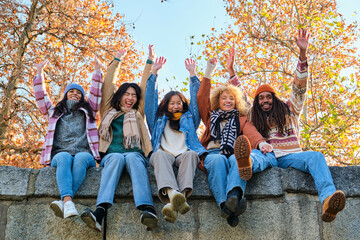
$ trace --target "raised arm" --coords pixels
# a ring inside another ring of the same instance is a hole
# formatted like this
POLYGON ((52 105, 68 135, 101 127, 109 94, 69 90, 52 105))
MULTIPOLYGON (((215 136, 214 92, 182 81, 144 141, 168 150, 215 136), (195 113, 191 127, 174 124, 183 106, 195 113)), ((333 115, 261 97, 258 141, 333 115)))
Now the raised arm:
POLYGON ((308 72, 307 54, 307 50, 309 45, 309 41, 310 35, 306 29, 299 29, 297 38, 295 36, 295 41, 300 50, 299 59, 295 72, 295 75, 291 93, 288 103, 290 110, 299 117, 303 107, 305 100, 305 96, 307 88, 308 72))
POLYGON ((226 68, 230 76, 230 78, 228 81, 228 83, 237 87, 242 91, 243 95, 243 100, 245 101, 246 105, 247 108, 251 108, 252 104, 247 94, 244 90, 236 73, 234 69, 235 55, 236 55, 235 48, 234 49, 233 47, 228 50, 228 54, 226 56, 225 54, 226 60, 226 68))
POLYGON ((52 103, 48 96, 48 94, 45 88, 44 81, 44 75, 43 70, 46 66, 48 64, 48 60, 45 61, 38 64, 35 64, 36 69, 37 67, 37 72, 35 77, 33 81, 33 85, 35 96, 36 102, 42 114, 48 118, 50 117, 50 111, 53 107, 52 103))
POLYGON ((185 62, 185 66, 188 71, 189 71, 190 77, 190 100, 189 109, 192 115, 193 120, 195 129, 197 129, 201 121, 198 107, 197 102, 197 95, 200 85, 200 80, 197 78, 195 70, 196 68, 196 64, 194 60, 192 59, 186 59, 185 62))
POLYGON ((139 106, 138 110, 143 117, 144 117, 145 111, 144 113, 145 99, 145 93, 146 89, 147 81, 151 73, 152 68, 156 55, 153 45, 149 45, 149 49, 148 58, 146 62, 144 71, 143 72, 140 85, 141 93, 141 97, 139 102, 139 106))
POLYGON ((164 57, 160 57, 156 59, 152 69, 152 72, 147 81, 146 89, 145 94, 145 99, 146 107, 144 110, 146 118, 147 123, 151 134, 155 125, 156 118, 156 114, 158 107, 158 95, 157 78, 157 74, 158 72, 166 62, 166 60, 164 57))
POLYGON ((92 77, 92 81, 89 94, 87 99, 91 107, 94 112, 94 116, 95 116, 100 107, 102 92, 101 93, 103 81, 102 80, 102 76, 101 67, 102 65, 96 56, 94 58, 94 72, 92 77))
POLYGON ((110 109, 111 105, 111 101, 114 94, 116 81, 119 72, 121 59, 122 60, 125 56, 127 52, 128 51, 124 49, 120 49, 115 55, 115 59, 111 62, 107 69, 102 89, 102 97, 100 105, 100 117, 103 118, 105 112, 106 112, 110 109))
POLYGON ((207 125, 207 121, 210 121, 211 107, 210 99, 211 83, 211 77, 216 67, 217 61, 216 57, 208 61, 204 76, 202 79, 197 95, 197 103, 199 111, 200 116, 205 125, 207 125))

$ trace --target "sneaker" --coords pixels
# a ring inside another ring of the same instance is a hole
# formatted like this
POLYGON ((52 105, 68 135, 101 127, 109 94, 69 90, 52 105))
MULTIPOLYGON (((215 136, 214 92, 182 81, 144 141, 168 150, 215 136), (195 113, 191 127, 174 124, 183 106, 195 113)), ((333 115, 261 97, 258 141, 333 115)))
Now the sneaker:
POLYGON ((94 214, 90 209, 86 208, 82 213, 81 215, 81 219, 87 224, 87 226, 96 230, 99 232, 101 232, 102 228, 101 223, 98 222, 95 215, 94 214))
POLYGON ((334 220, 336 218, 336 214, 344 209, 346 202, 346 197, 344 193, 340 190, 337 190, 335 193, 329 196, 325 199, 323 203, 322 216, 321 215, 322 220, 326 222, 330 222, 334 220))
POLYGON ((64 211, 64 205, 62 200, 58 200, 60 201, 53 201, 50 205, 50 209, 54 212, 55 216, 62 218, 64 218, 63 209, 64 211))
POLYGON ((180 206, 178 210, 180 214, 184 215, 185 214, 190 210, 190 207, 188 203, 186 202, 184 203, 180 206))
POLYGON ((238 169, 241 180, 242 179, 246 181, 250 180, 252 176, 252 163, 250 155, 251 151, 251 146, 249 141, 248 138, 243 135, 242 135, 237 138, 237 139, 235 143, 234 150, 235 157, 237 161, 238 169))
POLYGON ((157 215, 147 210, 144 210, 141 214, 140 219, 141 223, 145 225, 147 227, 146 230, 150 231, 158 227, 158 220, 157 215))
POLYGON ((171 203, 174 210, 179 210, 179 209, 186 201, 186 199, 184 195, 179 192, 173 189, 169 196, 170 202, 171 203))
POLYGON ((79 215, 78 212, 75 207, 74 203, 71 201, 66 201, 68 202, 64 203, 64 218, 73 217, 73 216, 77 216, 79 215))
POLYGON ((163 208, 162 211, 161 211, 164 216, 165 214, 165 220, 169 222, 174 223, 176 220, 178 214, 176 210, 173 207, 171 203, 166 204, 163 208))

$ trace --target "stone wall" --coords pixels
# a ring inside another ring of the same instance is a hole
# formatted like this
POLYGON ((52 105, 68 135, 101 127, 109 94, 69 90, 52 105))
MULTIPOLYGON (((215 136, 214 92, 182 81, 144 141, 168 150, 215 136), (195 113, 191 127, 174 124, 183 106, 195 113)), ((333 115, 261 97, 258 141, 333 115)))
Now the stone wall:
MULTIPOLYGON (((321 221, 321 205, 317 197, 317 193, 311 176, 293 169, 272 168, 254 176, 248 183, 246 194, 248 201, 247 211, 241 216, 239 225, 233 229, 220 216, 220 212, 209 189, 206 176, 203 172, 197 170, 193 195, 188 199, 192 210, 185 215, 180 215, 174 224, 169 223, 164 220, 160 212, 163 205, 156 197, 156 185, 152 169, 148 169, 155 203, 159 219, 159 228, 151 232, 145 231, 145 227, 139 222, 140 212, 136 210, 133 202, 131 182, 128 174, 123 174, 116 192, 116 202, 109 211, 108 218, 107 239, 283 239, 360 239, 360 167, 330 167, 336 187, 344 191, 347 197, 347 203, 345 209, 339 213, 335 221, 331 223, 325 223, 321 221)), ((78 240, 101 239, 102 235, 86 226, 79 217, 67 219, 56 218, 49 207, 51 201, 60 199, 55 176, 55 168, 45 168, 39 170, 0 166, 0 239, 8 240, 19 239, 23 240, 32 239, 71 239, 78 240)), ((94 209, 102 170, 93 168, 87 172, 87 176, 74 201, 79 212, 88 207, 94 209)))

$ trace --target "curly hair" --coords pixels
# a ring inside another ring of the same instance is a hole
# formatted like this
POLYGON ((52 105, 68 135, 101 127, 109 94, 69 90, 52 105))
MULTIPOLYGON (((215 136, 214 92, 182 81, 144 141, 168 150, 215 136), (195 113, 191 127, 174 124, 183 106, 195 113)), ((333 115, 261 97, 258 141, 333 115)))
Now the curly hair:
POLYGON ((235 108, 239 111, 240 115, 244 115, 245 117, 248 113, 248 110, 246 106, 246 104, 243 97, 243 92, 238 88, 232 85, 225 85, 216 88, 213 90, 210 96, 211 110, 216 110, 220 108, 219 103, 219 99, 220 95, 224 92, 227 92, 235 97, 235 108))

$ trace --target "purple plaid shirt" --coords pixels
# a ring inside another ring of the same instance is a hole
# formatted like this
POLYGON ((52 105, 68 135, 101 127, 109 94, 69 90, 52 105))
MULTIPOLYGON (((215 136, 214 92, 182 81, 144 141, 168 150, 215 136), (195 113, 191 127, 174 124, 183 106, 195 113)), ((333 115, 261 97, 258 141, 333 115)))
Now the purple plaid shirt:
MULTIPOLYGON (((48 118, 48 128, 41 154, 40 163, 44 165, 50 165, 51 159, 51 154, 56 126, 57 121, 62 115, 53 117, 55 107, 49 98, 43 82, 43 75, 36 75, 33 82, 36 101, 39 108, 43 115, 48 118)), ((95 71, 93 74, 91 86, 89 95, 87 99, 93 111, 94 117, 99 109, 101 99, 102 77, 102 73, 99 71, 95 71)), ((87 137, 91 151, 93 155, 96 160, 100 160, 99 150, 99 139, 97 127, 96 122, 91 122, 89 118, 88 113, 84 108, 80 108, 80 110, 84 111, 86 118, 86 123, 87 137)))

